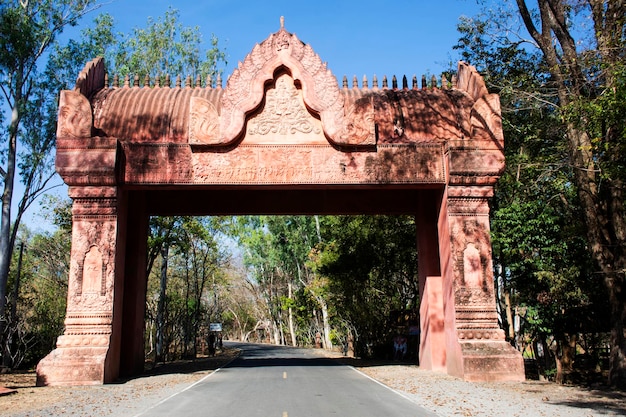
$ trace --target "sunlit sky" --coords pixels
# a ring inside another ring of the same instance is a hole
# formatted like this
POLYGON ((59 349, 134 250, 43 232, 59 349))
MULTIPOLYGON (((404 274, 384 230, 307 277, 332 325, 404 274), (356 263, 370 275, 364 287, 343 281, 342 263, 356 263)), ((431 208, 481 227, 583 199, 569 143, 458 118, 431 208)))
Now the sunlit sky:
MULTIPOLYGON (((480 10, 475 0, 397 0, 393 2, 363 0, 355 1, 242 0, 236 1, 222 0, 218 1, 104 0, 102 7, 86 16, 77 27, 65 32, 60 40, 65 41, 70 37, 78 36, 81 30, 92 23, 98 13, 108 13, 113 16, 117 31, 129 34, 134 27, 145 27, 149 16, 156 20, 170 7, 179 10, 180 22, 185 26, 198 26, 207 43, 213 33, 219 40, 219 47, 226 51, 228 64, 224 68, 224 82, 236 66, 254 47, 280 28, 280 17, 284 16, 286 30, 297 35, 299 39, 310 45, 337 78, 347 75, 350 80, 356 75, 360 81, 365 74, 370 81, 374 74, 381 80, 383 75, 392 76, 437 75, 459 59, 453 48, 459 37, 456 27, 461 16, 474 16, 480 10)), ((31 206, 24 220, 28 226, 35 230, 46 225, 39 214, 40 206, 36 203, 31 206)), ((65 195, 65 188, 58 193, 65 195)))
MULTIPOLYGON (((358 1, 308 1, 288 0, 251 1, 247 0, 231 1, 226 0, 216 1, 112 0, 97 11, 111 14, 121 31, 128 32, 134 27, 144 27, 148 17, 160 18, 170 6, 179 10, 181 23, 186 26, 198 26, 206 39, 215 34, 228 55, 227 75, 252 49, 280 27, 279 16, 285 16, 285 28, 313 48, 336 76, 369 75, 420 75, 425 72, 438 73, 447 68, 448 62, 456 60, 452 47, 458 39, 456 26, 461 15, 472 16, 479 10, 475 0, 399 0, 392 2, 364 0, 358 1)), ((90 22, 94 16, 85 19, 90 22)))

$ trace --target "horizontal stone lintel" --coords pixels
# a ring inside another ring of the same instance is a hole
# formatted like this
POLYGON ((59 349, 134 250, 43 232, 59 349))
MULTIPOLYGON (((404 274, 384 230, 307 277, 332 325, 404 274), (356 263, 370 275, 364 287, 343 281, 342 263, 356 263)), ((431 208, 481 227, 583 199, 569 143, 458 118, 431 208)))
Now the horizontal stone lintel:
POLYGON ((84 149, 79 149, 79 140, 66 140, 65 147, 57 150, 57 170, 68 185, 86 186, 93 185, 142 184, 227 185, 317 184, 442 184, 448 181, 451 185, 494 186, 504 166, 503 156, 500 150, 451 147, 443 141, 428 141, 405 144, 385 144, 363 150, 339 150, 330 145, 304 145, 300 144, 274 145, 242 145, 228 150, 208 151, 204 149, 195 149, 187 144, 121 142, 121 147, 113 147, 114 138, 94 138, 100 146, 92 147, 83 139, 84 149), (446 159, 449 160, 450 177, 446 179, 446 159))
POLYGON ((445 144, 440 142, 421 143, 378 146, 374 151, 345 152, 328 145, 242 145, 227 152, 192 152, 190 148, 155 146, 148 144, 124 144, 125 160, 123 177, 125 184, 275 184, 438 184, 445 183, 445 144))

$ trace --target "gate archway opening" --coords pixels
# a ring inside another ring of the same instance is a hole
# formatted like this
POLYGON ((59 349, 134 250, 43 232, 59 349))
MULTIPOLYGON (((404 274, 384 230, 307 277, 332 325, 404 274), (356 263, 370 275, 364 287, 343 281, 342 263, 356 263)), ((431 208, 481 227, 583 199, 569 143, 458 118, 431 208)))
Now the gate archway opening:
POLYGON ((416 218, 421 330, 420 356, 422 368, 442 371, 470 380, 524 380, 522 355, 506 342, 497 320, 492 268, 488 200, 505 165, 498 95, 490 94, 475 68, 460 62, 456 80, 433 81, 430 86, 387 81, 338 86, 336 79, 314 50, 282 27, 254 48, 229 78, 226 87, 204 85, 201 79, 169 86, 157 79, 140 87, 139 80, 109 83, 102 58, 86 64, 74 89, 60 94, 56 168, 68 186, 73 203, 72 247, 65 330, 56 347, 37 367, 38 384, 102 384, 144 370, 143 336, 146 288, 146 251, 149 215, 324 214, 411 214, 416 218))

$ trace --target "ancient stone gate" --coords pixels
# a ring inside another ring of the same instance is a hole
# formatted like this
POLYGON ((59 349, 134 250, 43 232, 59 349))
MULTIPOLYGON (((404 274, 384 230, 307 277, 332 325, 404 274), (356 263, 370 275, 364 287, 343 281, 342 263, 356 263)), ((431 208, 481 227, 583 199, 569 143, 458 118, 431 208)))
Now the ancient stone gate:
POLYGON ((498 325, 494 295, 487 201, 505 165, 498 95, 489 94, 481 77, 472 67, 460 62, 456 81, 418 88, 417 82, 377 80, 340 86, 312 48, 282 28, 252 50, 230 77, 225 88, 202 86, 202 80, 177 81, 172 88, 169 79, 146 80, 140 88, 139 79, 109 82, 101 58, 86 64, 73 91, 62 91, 60 98, 56 164, 73 200, 73 231, 65 333, 58 338, 56 349, 38 363, 38 384, 101 384, 144 370, 143 334, 146 291, 146 249, 149 215, 292 214, 410 214, 416 217, 421 299, 421 366, 472 380, 519 380, 524 378, 522 356, 507 343, 498 325))

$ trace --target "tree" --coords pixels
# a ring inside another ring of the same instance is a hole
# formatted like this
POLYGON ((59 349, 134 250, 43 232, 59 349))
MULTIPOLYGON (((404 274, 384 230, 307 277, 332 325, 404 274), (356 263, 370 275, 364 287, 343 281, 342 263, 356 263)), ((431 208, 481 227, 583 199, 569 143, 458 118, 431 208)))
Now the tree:
POLYGON ((261 299, 264 303, 264 316, 271 327, 271 333, 275 344, 283 344, 285 339, 283 335, 283 301, 287 299, 287 281, 292 278, 287 276, 278 246, 276 245, 278 238, 268 230, 267 222, 268 218, 261 216, 247 216, 237 218, 232 222, 229 233, 243 249, 243 262, 248 271, 261 299))
MULTIPOLYGON (((624 174, 626 131, 624 124, 624 76, 626 5, 623 1, 581 0, 539 0, 535 3, 538 9, 533 11, 524 0, 507 3, 516 9, 494 9, 476 23, 463 39, 466 45, 481 37, 483 41, 473 43, 474 49, 464 49, 480 59, 488 75, 499 66, 510 69, 513 63, 526 62, 525 66, 519 66, 517 74, 496 87, 502 96, 518 94, 518 98, 508 101, 513 114, 527 118, 523 124, 512 123, 511 127, 517 129, 506 136, 510 143, 518 140, 518 156, 507 155, 520 170, 541 168, 541 173, 536 177, 559 183, 562 191, 551 195, 563 201, 566 211, 580 215, 580 224, 585 232, 588 255, 596 266, 591 276, 605 285, 611 309, 611 348, 609 382, 613 385, 626 385, 626 341, 624 337, 626 253, 626 220, 624 214, 624 174), (546 146, 548 151, 534 160, 537 166, 525 165, 524 157, 546 146), (528 118, 533 113, 546 116, 541 120, 528 118), (481 45, 486 46, 484 53, 477 52, 481 45), (500 46, 494 49, 489 42, 500 46)), ((579 223, 572 217, 565 217, 574 224, 579 223)), ((582 283, 585 277, 581 274, 577 282, 582 283)), ((538 194, 531 194, 526 197, 535 199, 538 194)))
POLYGON ((624 333, 626 316, 626 219, 624 209, 624 191, 626 131, 623 112, 619 118, 610 104, 618 104, 625 94, 626 82, 624 67, 626 55, 626 3, 619 1, 587 0, 570 3, 563 0, 538 0, 538 13, 533 16, 524 0, 515 0, 524 24, 546 61, 558 96, 560 110, 566 128, 564 137, 567 147, 569 160, 574 170, 574 178, 587 230, 590 253, 599 268, 598 274, 602 279, 608 291, 611 310, 611 346, 609 380, 612 385, 626 386, 626 338, 624 333), (592 43, 589 48, 578 51, 571 22, 580 17, 580 13, 589 13, 593 22, 592 43))
POLYGON ((415 311, 418 304, 417 258, 414 220, 408 216, 307 216, 253 216, 238 218, 231 231, 243 250, 244 264, 248 269, 253 286, 263 295, 267 317, 272 324, 275 342, 284 343, 283 330, 295 333, 299 345, 311 343, 319 331, 325 348, 329 348, 335 343, 347 346, 349 340, 356 340, 359 354, 382 355, 398 325, 393 319, 404 315, 399 312, 415 311))
POLYGON ((225 310, 222 316, 225 328, 230 330, 230 334, 236 339, 246 342, 251 341, 251 335, 256 331, 265 323, 265 310, 263 301, 258 293, 257 288, 250 280, 244 269, 240 267, 232 267, 227 271, 228 279, 227 289, 224 293, 224 298, 225 310))
POLYGON ((214 82, 220 72, 218 66, 220 62, 225 62, 226 56, 224 51, 218 47, 218 38, 213 34, 210 39, 210 47, 203 56, 199 49, 203 42, 199 27, 184 27, 179 21, 179 12, 175 9, 169 8, 163 17, 155 20, 149 17, 145 28, 134 28, 131 34, 123 35, 111 50, 104 54, 109 66, 109 70, 115 70, 117 75, 124 76, 131 74, 143 81, 146 76, 153 77, 167 75, 186 75, 194 79, 199 76, 207 77, 214 82))
POLYGON ((310 344, 318 331, 323 337, 324 346, 330 349, 330 325, 328 321, 328 307, 322 293, 315 290, 312 273, 307 262, 309 253, 319 239, 316 224, 317 217, 297 216, 251 216, 239 218, 233 222, 230 232, 243 249, 243 261, 251 276, 250 284, 265 303, 267 313, 259 318, 262 322, 267 316, 274 330, 274 339, 276 343, 284 343, 285 339, 283 335, 285 330, 289 333, 289 341, 293 346, 310 344), (324 322, 321 326, 316 326, 314 317, 319 308, 324 322), (314 296, 316 305, 309 305, 304 292, 314 296))
POLYGON ((82 16, 95 8, 95 2, 90 0, 76 1, 19 1, 9 0, 0 4, 0 89, 6 105, 11 109, 11 117, 7 128, 1 132, 6 144, 2 152, 5 166, 0 170, 3 179, 2 212, 0 223, 0 335, 3 327, 8 276, 17 231, 21 217, 37 195, 44 191, 52 173, 50 152, 54 145, 54 124, 51 118, 55 113, 54 94, 50 94, 46 82, 41 82, 38 67, 41 57, 48 51, 58 35, 68 26, 76 25, 82 16), (18 171, 25 187, 16 218, 12 226, 11 206, 13 201, 15 180, 18 171), (22 144, 26 150, 19 152, 18 144, 22 144))
POLYGON ((312 279, 314 278, 307 264, 308 254, 321 238, 317 232, 316 223, 319 217, 303 216, 290 216, 276 217, 263 217, 271 238, 269 243, 276 252, 280 262, 278 271, 285 276, 287 288, 287 294, 283 299, 283 307, 288 313, 288 322, 292 345, 296 346, 296 335, 294 311, 299 307, 296 301, 296 294, 298 289, 303 289, 313 295, 322 313, 324 323, 322 328, 316 329, 323 337, 323 346, 330 349, 332 345, 330 341, 330 326, 328 320, 328 305, 320 292, 314 290, 312 279))
POLYGON ((163 292, 161 287, 162 275, 157 271, 149 277, 148 294, 149 305, 147 311, 149 337, 151 341, 152 330, 157 326, 157 343, 162 344, 156 360, 164 360, 178 357, 195 356, 198 347, 197 342, 208 335, 208 323, 221 321, 222 314, 225 309, 221 298, 225 298, 221 289, 227 285, 227 275, 224 271, 228 268, 229 258, 218 243, 220 219, 213 217, 180 217, 175 231, 177 238, 169 243, 170 248, 168 257, 159 261, 168 263, 167 292, 163 292), (150 300, 158 300, 157 306, 150 300))
POLYGON ((335 327, 347 331, 343 338, 354 337, 356 353, 365 356, 383 356, 390 351, 390 343, 394 333, 407 324, 395 321, 418 307, 417 257, 414 219, 409 216, 329 216, 321 219, 323 242, 317 245, 311 256, 311 265, 314 272, 328 281, 329 303, 333 305, 335 327))
POLYGON ((182 227, 184 221, 183 217, 178 216, 174 217, 150 217, 150 233, 148 239, 148 259, 146 276, 150 276, 153 266, 159 255, 161 260, 159 293, 155 319, 156 335, 156 361, 161 361, 163 356, 165 322, 164 318, 168 277, 168 266, 170 247, 175 246, 180 239, 179 234, 183 232, 182 227))

